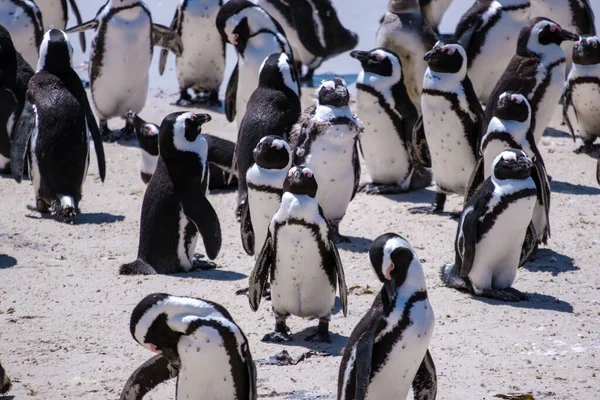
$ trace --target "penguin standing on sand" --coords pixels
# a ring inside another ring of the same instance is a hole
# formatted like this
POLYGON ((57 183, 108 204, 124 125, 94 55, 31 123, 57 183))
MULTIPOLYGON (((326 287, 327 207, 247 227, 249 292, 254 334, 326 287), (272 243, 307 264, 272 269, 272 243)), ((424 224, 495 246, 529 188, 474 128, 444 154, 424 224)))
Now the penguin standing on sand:
POLYGON ((250 278, 249 300, 252 311, 258 309, 266 285, 270 280, 272 305, 276 320, 274 332, 265 335, 262 341, 281 342, 291 340, 289 329, 286 324, 286 320, 289 315, 304 317, 319 317, 319 322, 316 333, 306 338, 307 341, 324 342, 331 342, 329 331, 329 321, 334 308, 336 285, 338 288, 344 316, 347 316, 347 290, 344 273, 339 254, 330 234, 329 226, 316 199, 318 186, 315 176, 309 168, 292 166, 285 181, 281 206, 271 221, 265 242, 250 278))
POLYGON ((140 224, 140 235, 137 261, 120 266, 120 273, 126 275, 187 272, 196 268, 204 269, 215 268, 215 264, 197 260, 194 253, 199 233, 202 237, 207 256, 212 260, 218 256, 221 246, 221 231, 218 216, 206 196, 208 181, 207 157, 208 145, 201 131, 202 124, 211 120, 208 114, 194 114, 190 112, 177 112, 169 115, 162 122, 159 135, 159 146, 160 152, 155 172, 147 187, 143 200, 140 224))
POLYGON ((294 159, 294 165, 302 165, 310 168, 322 183, 317 193, 317 199, 331 228, 335 242, 350 241, 339 234, 339 225, 345 214, 349 204, 356 194, 360 178, 360 165, 357 148, 358 137, 363 127, 361 121, 349 110, 350 95, 343 78, 337 77, 333 80, 324 81, 317 90, 317 102, 314 111, 304 113, 292 131, 290 140, 294 159))
MULTIPOLYGON (((102 7, 94 19, 67 30, 67 33, 83 32, 89 29, 94 29, 89 68, 92 97, 100 122, 103 138, 110 141, 116 139, 109 130, 107 122, 109 118, 120 117, 125 119, 128 111, 140 112, 145 105, 148 89, 149 69, 153 53, 153 46, 160 46, 168 49, 178 55, 182 52, 182 43, 178 35, 166 27, 153 23, 149 9, 143 2, 136 0, 108 0, 102 7)), ((118 138, 129 139, 135 136, 132 124, 127 123, 118 138)))
MULTIPOLYGON (((187 107, 193 103, 205 103, 211 106, 221 106, 218 95, 225 68, 225 43, 216 28, 215 23, 216 17, 222 5, 223 0, 180 0, 170 28, 182 38, 183 50, 176 60, 177 77, 180 89, 180 97, 176 105, 187 107), (191 87, 195 91, 196 96, 193 100, 188 91, 191 87)), ((162 49, 160 57, 159 71, 162 76, 168 55, 168 50, 162 49)))
POLYGON ((178 296, 161 293, 155 293, 144 298, 133 310, 130 322, 130 330, 134 339, 146 349, 157 354, 139 367, 127 381, 120 397, 121 400, 140 400, 155 387, 166 380, 177 377, 176 398, 182 400, 205 398, 212 399, 223 398, 239 400, 253 400, 257 399, 256 380, 256 370, 246 336, 225 308, 217 303, 197 298, 178 296))
POLYGON ((516 277, 517 270, 520 265, 522 248, 526 232, 531 220, 537 197, 536 185, 531 176, 532 162, 522 150, 504 150, 493 162, 491 175, 465 205, 459 223, 455 243, 455 263, 442 266, 441 277, 444 284, 450 287, 470 292, 476 295, 504 301, 518 301, 528 299, 527 295, 511 287, 516 277))
POLYGON ((405 239, 395 233, 385 233, 372 242, 369 252, 371 264, 383 286, 370 309, 354 329, 345 348, 340 366, 338 384, 338 400, 390 399, 406 399, 412 385, 415 400, 435 400, 437 392, 437 378, 434 363, 428 348, 433 333, 435 318, 428 296, 423 268, 415 251, 405 239))
POLYGON ((431 183, 431 172, 416 158, 412 137, 413 128, 419 114, 407 94, 404 84, 402 66, 398 56, 386 49, 378 48, 370 51, 354 51, 349 54, 361 63, 363 70, 359 73, 356 84, 357 92, 357 112, 364 126, 364 131, 359 140, 361 152, 367 166, 372 182, 362 185, 359 190, 368 194, 395 194, 423 188, 431 183))
POLYGON ((254 162, 253 153, 261 138, 272 133, 287 139, 294 125, 300 116, 301 110, 299 94, 297 87, 298 79, 292 60, 284 53, 276 53, 268 56, 264 61, 260 69, 258 86, 248 101, 247 108, 248 112, 240 123, 235 153, 235 168, 238 174, 238 206, 236 213, 239 217, 247 197, 247 187, 246 178, 247 172, 254 162))
POLYGON ((514 54, 519 34, 522 28, 528 24, 531 5, 529 0, 477 0, 462 17, 455 30, 454 38, 466 51, 468 62, 468 73, 479 100, 485 103, 514 54))
POLYGON ((4 0, 0 2, 0 25, 4 27, 9 31, 16 49, 30 65, 33 69, 37 66, 39 51, 44 34, 44 28, 42 22, 42 16, 40 10, 34 1, 30 0, 4 0))
POLYGON ((0 364, 0 394, 4 394, 8 393, 11 389, 12 387, 12 383, 9 377, 6 373, 1 363, 0 364))
MULTIPOLYGON (((52 26, 57 29, 64 30, 66 29, 69 15, 69 4, 78 24, 82 24, 81 16, 75 0, 63 0, 35 0, 35 2, 39 8, 42 15, 44 26, 44 30, 49 30, 52 26)), ((83 52, 86 52, 86 44, 85 35, 82 31, 79 35, 80 43, 83 52)))
POLYGON ((416 125, 414 134, 418 137, 425 136, 430 151, 433 175, 436 185, 436 195, 434 203, 429 207, 416 207, 409 210, 414 213, 439 213, 443 211, 447 195, 452 193, 464 195, 472 172, 476 165, 478 154, 477 144, 479 139, 487 131, 482 108, 477 98, 471 82, 467 74, 467 58, 464 49, 454 41, 440 42, 424 56, 429 65, 424 77, 421 104, 423 113, 416 125))
POLYGON ((526 97, 532 108, 532 123, 535 128, 534 132, 535 142, 539 142, 559 102, 565 81, 565 55, 560 45, 564 41, 572 41, 577 40, 578 36, 563 29, 557 24, 546 18, 538 17, 533 19, 520 32, 517 44, 516 53, 513 57, 491 93, 485 109, 485 115, 488 122, 492 119, 496 105, 501 94, 508 91, 514 91, 520 93, 526 97))
POLYGON ((254 164, 247 172, 248 199, 244 204, 241 214, 241 223, 240 228, 243 247, 248 255, 258 255, 266 239, 269 226, 273 217, 279 208, 283 191, 283 185, 292 162, 291 152, 288 143, 281 137, 272 135, 263 137, 259 142, 253 152, 254 164))
POLYGON ((99 131, 85 91, 79 77, 72 67, 72 55, 73 49, 65 32, 56 29, 52 29, 44 35, 36 74, 29 81, 26 103, 15 129, 11 151, 11 171, 16 181, 20 183, 23 177, 25 160, 27 158, 29 174, 34 186, 36 200, 35 207, 29 208, 41 213, 51 213, 63 222, 70 222, 79 211, 79 202, 82 196, 82 187, 86 177, 89 163, 89 146, 88 129, 93 140, 97 158, 100 178, 104 182, 105 174, 105 163, 103 146, 99 131))
MULTIPOLYGON (((235 119, 237 126, 241 129, 242 120, 245 115, 252 94, 259 85, 259 76, 264 60, 272 54, 277 53, 286 53, 291 64, 296 69, 291 47, 280 25, 262 8, 246 0, 230 0, 221 7, 216 20, 217 28, 221 35, 223 40, 234 45, 238 56, 237 63, 227 85, 225 104, 225 112, 227 119, 231 122, 235 119)), ((300 83, 294 70, 294 78, 295 92, 300 94, 300 83)), ((283 133, 269 130, 265 135, 269 133, 283 135, 283 133)), ((249 150, 253 150, 256 143, 249 150)))

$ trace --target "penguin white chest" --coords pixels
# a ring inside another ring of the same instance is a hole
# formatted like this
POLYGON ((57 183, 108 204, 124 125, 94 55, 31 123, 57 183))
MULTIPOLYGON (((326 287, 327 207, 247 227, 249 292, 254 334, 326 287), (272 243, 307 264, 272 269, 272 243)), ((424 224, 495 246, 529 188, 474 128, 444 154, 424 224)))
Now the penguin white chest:
POLYGON ((142 149, 141 150, 141 156, 140 171, 145 174, 152 175, 156 169, 157 162, 158 160, 158 156, 154 156, 142 149))
POLYGON ((180 204, 179 219, 179 233, 177 254, 180 264, 184 271, 189 271, 192 267, 192 263, 198 237, 198 232, 193 222, 188 219, 180 204))
POLYGON ((15 48, 31 66, 35 71, 38 60, 38 48, 36 42, 36 29, 37 23, 31 19, 25 11, 23 7, 15 5, 13 1, 9 0, 0 0, 0 25, 4 26, 9 32, 15 48))
POLYGON ((545 70, 545 73, 539 72, 536 78, 537 89, 527 97, 530 102, 536 92, 542 90, 543 92, 539 102, 535 110, 535 128, 534 135, 536 143, 539 143, 542 136, 552 117, 560 99, 563 90, 565 79, 565 64, 563 61, 560 65, 556 66, 549 71, 545 70))
POLYGON ((577 112, 578 131, 582 139, 594 138, 600 136, 600 75, 596 83, 588 83, 578 84, 574 88, 572 94, 573 105, 577 112))
POLYGON ((255 190, 248 187, 248 199, 252 224, 255 240, 255 255, 259 254, 264 244, 270 223, 273 217, 277 211, 280 205, 280 198, 277 193, 255 190))

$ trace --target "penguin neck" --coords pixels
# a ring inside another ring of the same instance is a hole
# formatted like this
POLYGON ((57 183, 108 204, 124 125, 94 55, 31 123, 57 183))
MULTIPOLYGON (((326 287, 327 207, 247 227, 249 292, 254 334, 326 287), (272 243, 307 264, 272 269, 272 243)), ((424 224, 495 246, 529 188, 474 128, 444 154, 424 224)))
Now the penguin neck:
POLYGON ((403 308, 408 299, 418 292, 427 292, 424 275, 422 269, 411 265, 408 272, 405 282, 395 290, 393 298, 389 298, 388 292, 384 289, 382 291, 382 299, 385 307, 390 311, 394 309, 403 308))
POLYGON ((500 119, 496 117, 493 117, 489 124, 487 132, 489 133, 494 132, 505 132, 509 135, 513 137, 517 143, 522 144, 527 143, 527 133, 530 128, 530 116, 526 121, 522 122, 511 120, 500 119))
POLYGON ((573 63, 571 71, 569 75, 569 79, 575 78, 581 76, 589 76, 598 78, 600 81, 600 64, 584 65, 573 63))
POLYGON ((464 64, 460 71, 456 73, 435 72, 428 67, 426 71, 423 86, 424 89, 428 89, 439 90, 445 92, 456 92, 458 87, 462 87, 462 83, 466 76, 466 69, 464 64))
POLYGON ((394 71, 391 76, 384 76, 362 70, 359 74, 357 79, 357 83, 373 88, 376 92, 381 93, 389 102, 389 97, 392 97, 392 88, 396 85, 401 84, 401 73, 394 71))
POLYGON ((273 218, 279 221, 282 221, 288 218, 294 218, 306 221, 315 221, 319 215, 319 206, 316 199, 307 195, 303 195, 285 192, 282 197, 280 208, 273 218))
POLYGON ((317 102, 317 106, 315 110, 315 117, 318 121, 323 122, 327 122, 332 120, 336 118, 344 117, 354 121, 354 117, 351 112, 349 106, 337 107, 332 106, 328 105, 322 105, 317 102))
POLYGON ((116 8, 121 8, 130 7, 134 5, 138 4, 141 2, 138 0, 110 0, 110 4, 109 5, 111 9, 116 8))
POLYGON ((552 43, 547 45, 541 45, 532 34, 527 45, 527 50, 531 53, 538 57, 543 65, 547 67, 553 64, 562 62, 564 64, 565 60, 565 56, 564 52, 560 46, 556 44, 552 43))

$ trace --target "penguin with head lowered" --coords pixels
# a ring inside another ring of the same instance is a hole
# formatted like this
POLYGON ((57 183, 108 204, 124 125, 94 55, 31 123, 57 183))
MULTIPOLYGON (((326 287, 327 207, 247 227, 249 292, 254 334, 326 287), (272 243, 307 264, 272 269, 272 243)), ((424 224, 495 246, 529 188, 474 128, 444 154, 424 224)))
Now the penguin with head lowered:
POLYGON ((472 172, 478 159, 477 143, 486 130, 484 114, 467 73, 467 58, 464 48, 454 41, 440 41, 425 56, 428 65, 423 82, 423 91, 421 99, 422 114, 415 127, 414 136, 425 137, 430 151, 433 176, 436 184, 436 195, 434 203, 429 207, 416 207, 409 210, 414 213, 442 213, 448 193, 464 195, 472 172))
POLYGON ((4 0, 0 2, 0 25, 6 28, 10 33, 15 48, 29 64, 32 68, 36 68, 37 64, 40 47, 44 34, 44 27, 42 23, 42 16, 39 8, 33 0, 4 0))
POLYGON ((72 55, 73 49, 65 33, 57 29, 52 29, 44 35, 36 74, 29 81, 27 99, 23 111, 15 128, 11 150, 11 171, 16 181, 20 183, 23 177, 25 161, 27 161, 29 174, 34 186, 36 201, 35 206, 30 208, 41 213, 51 213, 63 222, 70 222, 79 211, 79 203, 89 163, 89 147, 88 129, 94 142, 100 177, 104 182, 105 174, 105 162, 103 146, 99 131, 85 91, 79 77, 72 67, 72 55))
POLYGON ((365 130, 359 139, 360 149, 372 181, 361 186, 359 190, 368 194, 388 194, 401 193, 426 187, 431 183, 431 173, 415 154, 416 149, 412 139, 412 133, 418 114, 406 91, 400 58, 390 50, 377 48, 370 51, 354 51, 349 54, 361 63, 363 70, 359 73, 356 84, 357 92, 357 111, 365 130))
POLYGON ((196 114, 189 112, 177 112, 168 115, 161 124, 159 136, 159 155, 155 172, 147 187, 142 205, 138 254, 137 261, 120 266, 120 274, 127 275, 188 272, 197 268, 203 269, 214 268, 214 264, 195 259, 194 254, 199 233, 202 237, 207 257, 212 260, 218 256, 221 246, 221 231, 218 216, 207 198, 208 173, 207 162, 208 144, 201 132, 202 125, 212 119, 208 114, 196 114))
POLYGON ((257 399, 256 382, 256 370, 246 337, 227 310, 219 304, 203 299, 158 293, 147 296, 133 309, 130 322, 130 330, 134 339, 146 349, 157 354, 139 367, 130 377, 121 393, 120 400, 140 400, 155 387, 166 380, 177 377, 176 400, 222 399, 253 400, 257 399))
POLYGON ((480 296, 506 301, 516 301, 528 299, 527 295, 511 287, 516 277, 517 270, 521 263, 521 255, 526 233, 532 217, 537 198, 537 191, 535 183, 531 176, 532 162, 522 150, 511 149, 504 151, 496 157, 492 165, 492 173, 465 205, 459 221, 455 242, 455 262, 442 267, 441 278, 445 285, 480 296))
POLYGON ((11 389, 12 387, 12 383, 9 377, 3 367, 1 363, 0 364, 0 394, 4 394, 8 393, 11 389))
MULTIPOLYGON (((55 29, 66 30, 69 14, 69 6, 75 17, 78 25, 82 23, 81 15, 77 5, 76 0, 49 0, 35 0, 35 2, 39 8, 42 15, 44 25, 44 29, 48 30, 53 26, 55 29)), ((84 53, 86 50, 86 46, 85 33, 81 32, 79 36, 81 48, 84 53)))
POLYGON ((243 246, 248 255, 258 255, 266 239, 269 226, 273 217, 279 208, 283 191, 283 185, 292 163, 291 151, 289 145, 282 137, 271 135, 262 138, 257 145, 253 152, 254 164, 248 169, 246 178, 248 190, 248 197, 242 209, 240 230, 243 246))
MULTIPOLYGON (((223 5, 217 16, 216 25, 224 41, 234 45, 238 56, 237 64, 227 84, 225 104, 225 114, 230 123, 235 119, 239 130, 254 91, 261 85, 259 77, 264 60, 274 53, 286 53, 290 64, 296 69, 291 47, 280 25, 264 10, 260 7, 247 0, 231 0, 223 5)), ((293 71, 293 80, 289 86, 296 86, 292 90, 300 94, 300 83, 293 71)), ((264 134, 273 134, 284 135, 284 132, 270 131, 264 134)), ((255 147, 255 142, 250 151, 255 147)))
MULTIPOLYGON (((177 55, 181 55, 182 47, 181 38, 167 27, 153 23, 150 11, 146 4, 138 0, 108 0, 100 9, 93 20, 68 29, 67 33, 83 32, 89 29, 94 29, 89 67, 91 90, 94 105, 100 120, 100 126, 104 140, 115 140, 108 126, 108 119, 116 117, 126 118, 128 111, 141 112, 145 104, 148 92, 149 70, 155 45, 169 49, 177 55)), ((133 126, 127 123, 117 138, 130 139, 135 136, 133 126)))
POLYGON ((275 331, 264 336, 263 341, 283 342, 291 340, 286 321, 289 315, 304 317, 319 317, 319 322, 316 333, 306 338, 307 341, 330 342, 329 323, 334 308, 336 285, 338 289, 344 315, 347 316, 347 289, 344 272, 338 251, 331 235, 331 231, 317 200, 318 179, 308 167, 292 167, 289 171, 283 187, 284 192, 279 210, 273 217, 265 241, 250 278, 249 300, 252 311, 258 309, 266 285, 270 280, 271 286, 272 309, 275 315, 275 331))
POLYGON ((492 119, 500 95, 505 92, 512 91, 520 93, 526 97, 532 108, 532 123, 534 127, 534 135, 536 143, 539 142, 559 102, 565 81, 565 55, 560 45, 564 41, 568 40, 572 41, 577 40, 578 36, 561 28, 558 24, 546 18, 536 16, 520 32, 517 44, 516 53, 513 57, 491 93, 485 109, 485 115, 488 122, 492 119))
POLYGON ((415 400, 435 400, 437 392, 437 378, 434 363, 428 348, 433 333, 435 318, 428 296, 423 268, 415 251, 405 239, 394 233, 386 233, 374 240, 369 251, 369 257, 373 268, 383 286, 370 309, 354 329, 345 348, 340 366, 338 384, 338 400, 391 399, 406 399, 412 386, 415 400))

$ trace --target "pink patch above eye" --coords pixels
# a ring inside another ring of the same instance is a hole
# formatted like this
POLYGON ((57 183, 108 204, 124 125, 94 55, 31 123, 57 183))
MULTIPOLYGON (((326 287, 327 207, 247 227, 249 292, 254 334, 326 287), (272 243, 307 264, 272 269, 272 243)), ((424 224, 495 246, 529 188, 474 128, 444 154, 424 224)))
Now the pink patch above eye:
POLYGON ((514 101, 518 104, 520 104, 522 102, 522 98, 516 95, 513 95, 512 97, 513 101, 514 101))
POLYGON ((278 150, 281 150, 282 148, 282 146, 281 145, 277 145, 274 147, 278 150))
POLYGON ((379 54, 375 54, 374 56, 377 61, 381 61, 385 58, 383 56, 379 54))
POLYGON ((234 34, 233 36, 233 40, 232 41, 234 45, 237 45, 238 44, 238 40, 239 36, 238 34, 234 34))
POLYGON ((551 24, 553 25, 550 25, 550 28, 552 32, 556 32, 555 31, 560 29, 561 28, 557 25, 555 24, 551 24))
POLYGON ((311 178, 313 175, 311 171, 309 171, 305 170, 304 173, 305 176, 309 178, 311 178))
POLYGON ((288 173, 288 176, 292 176, 295 172, 296 171, 296 167, 295 167, 291 169, 290 169, 288 173))
POLYGON ((157 349, 157 347, 153 344, 149 344, 150 350, 153 352, 160 354, 162 354, 162 351, 157 349))

